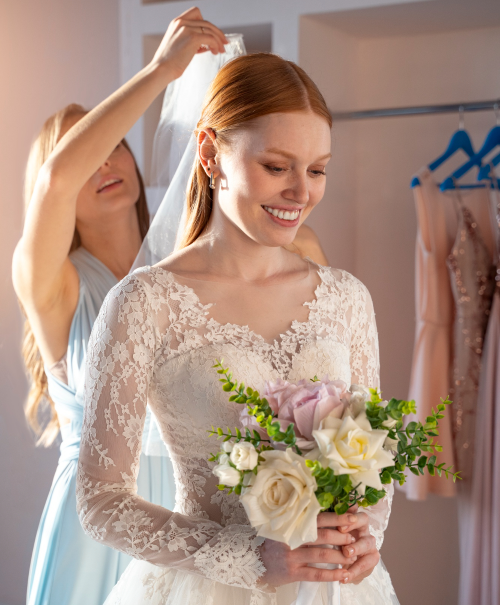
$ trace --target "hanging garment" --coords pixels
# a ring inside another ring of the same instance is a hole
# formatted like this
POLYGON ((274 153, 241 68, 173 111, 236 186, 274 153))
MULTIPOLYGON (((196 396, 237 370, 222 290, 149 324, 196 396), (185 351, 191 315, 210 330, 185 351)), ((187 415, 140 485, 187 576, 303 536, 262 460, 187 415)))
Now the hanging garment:
POLYGON ((483 348, 482 367, 479 387, 476 417, 476 433, 470 505, 464 528, 465 538, 463 564, 460 576, 459 605, 500 605, 500 403, 500 197, 497 193, 495 201, 497 244, 496 286, 483 348))
MULTIPOLYGON (((81 246, 69 256, 79 275, 79 300, 71 325, 66 357, 51 368, 46 368, 49 391, 59 416, 71 421, 61 427, 61 453, 53 482, 43 511, 34 546, 28 584, 27 605, 101 605, 131 559, 127 556, 93 540, 82 530, 76 511, 76 478, 83 417, 83 388, 86 351, 91 331, 105 297, 117 280, 110 270, 81 246)), ((173 505, 174 486, 168 481, 172 475, 169 458, 142 456, 138 481, 138 492, 147 500, 169 507, 173 505)))
MULTIPOLYGON (((476 417, 484 338, 489 318, 495 281, 491 255, 484 241, 477 223, 471 211, 464 205, 458 189, 454 194, 458 219, 458 231, 453 249, 447 261, 456 307, 454 327, 454 347, 452 381, 450 396, 452 400, 452 424, 456 469, 461 471, 462 480, 457 483, 457 499, 459 530, 460 568, 463 583, 470 572, 469 538, 468 534, 472 510, 471 497, 476 435, 476 417)), ((481 190, 486 208, 489 202, 487 190, 481 190)))
MULTIPOLYGON (((258 548, 263 541, 252 527, 237 495, 219 491, 208 457, 217 445, 206 430, 211 426, 238 426, 241 407, 227 398, 213 369, 214 359, 223 359, 239 379, 254 387, 278 378, 296 380, 315 374, 371 386, 379 384, 378 340, 371 298, 366 288, 347 272, 310 264, 309 276, 293 283, 261 287, 259 299, 233 285, 191 279, 201 296, 171 272, 159 266, 140 268, 114 288, 101 310, 90 340, 85 395, 86 404, 77 489, 80 519, 87 532, 135 557, 106 602, 115 605, 251 605, 290 605, 296 597, 297 582, 273 590, 258 583, 265 570, 258 548), (148 401, 172 456, 178 490, 174 511, 146 503, 135 495, 134 470, 142 445, 130 428, 140 429, 148 401), (274 300, 283 314, 261 313, 274 300), (107 418, 115 424, 116 432, 106 431, 107 418), (123 375, 134 377, 125 382, 119 379, 123 375)), ((342 605, 394 605, 398 603, 388 572, 380 560, 371 575, 357 584, 340 585, 342 605)), ((369 508, 370 528, 380 548, 389 517, 393 491, 389 489, 375 521, 369 508)), ((324 605, 327 597, 325 585, 313 604, 324 605)))
MULTIPOLYGON (((416 247, 416 329, 409 397, 417 402, 417 416, 412 419, 423 422, 431 412, 450 392, 450 374, 452 350, 453 297, 446 265, 446 259, 450 250, 449 224, 456 224, 456 219, 449 199, 441 193, 428 168, 424 168, 418 174, 420 185, 413 188, 417 214, 418 226, 416 247)), ((403 489, 410 500, 424 500, 429 492, 444 496, 454 496, 455 490, 454 482, 427 475, 419 477, 409 474, 403 489)), ((449 412, 440 423, 439 443, 444 447, 438 459, 452 465, 454 460, 450 417, 449 412)))
MULTIPOLYGON (((458 491, 464 493, 470 491, 474 453, 476 412, 484 336, 488 322, 495 282, 490 252, 485 244, 476 221, 471 211, 464 205, 457 191, 456 204, 458 219, 458 229, 455 243, 447 261, 456 308, 454 324, 453 364, 450 397, 452 401, 451 411, 455 466, 461 473, 462 481, 459 482, 458 491)), ((488 204, 488 193, 485 189, 485 204, 488 204)))

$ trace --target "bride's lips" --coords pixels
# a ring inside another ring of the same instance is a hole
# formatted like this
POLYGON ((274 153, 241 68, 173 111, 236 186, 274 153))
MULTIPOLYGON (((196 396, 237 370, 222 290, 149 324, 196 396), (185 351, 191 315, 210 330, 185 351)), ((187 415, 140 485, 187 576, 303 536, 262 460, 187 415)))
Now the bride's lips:
POLYGON ((288 207, 268 206, 269 208, 285 212, 287 211, 291 213, 298 212, 298 217, 292 220, 282 219, 272 214, 263 206, 261 206, 263 210, 270 219, 274 222, 281 226, 288 227, 295 227, 299 224, 301 215, 303 208, 292 207, 288 207))

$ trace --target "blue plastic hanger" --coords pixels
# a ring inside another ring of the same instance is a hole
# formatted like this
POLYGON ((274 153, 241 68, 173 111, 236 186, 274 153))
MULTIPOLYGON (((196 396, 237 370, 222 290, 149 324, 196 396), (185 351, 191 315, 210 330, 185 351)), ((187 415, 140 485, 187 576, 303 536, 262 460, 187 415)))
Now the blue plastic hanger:
POLYGON ((482 148, 467 162, 457 170, 440 185, 440 190, 443 191, 456 188, 454 182, 475 166, 479 166, 481 169, 481 161, 486 155, 496 147, 500 145, 500 124, 499 126, 500 117, 498 113, 498 103, 495 106, 495 113, 497 117, 497 125, 492 128, 488 134, 482 148))
POLYGON ((478 181, 484 180, 490 178, 491 168, 492 164, 494 168, 495 167, 500 164, 500 154, 496 155, 491 161, 480 169, 477 178, 478 181))
MULTIPOLYGON (((464 128, 463 121, 463 110, 461 107, 460 114, 460 124, 459 128, 452 136, 445 152, 430 164, 428 165, 428 169, 433 172, 455 153, 459 150, 463 150, 470 158, 475 155, 470 136, 464 128)), ((414 177, 411 183, 412 188, 420 185, 420 181, 418 177, 414 177)))

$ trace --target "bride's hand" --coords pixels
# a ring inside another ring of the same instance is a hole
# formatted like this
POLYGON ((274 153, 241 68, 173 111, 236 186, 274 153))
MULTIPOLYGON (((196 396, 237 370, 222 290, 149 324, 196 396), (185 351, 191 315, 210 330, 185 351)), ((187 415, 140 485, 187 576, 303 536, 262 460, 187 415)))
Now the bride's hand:
POLYGON ((187 67, 195 54, 210 50, 213 54, 224 53, 224 45, 228 42, 223 32, 213 24, 204 20, 199 9, 195 7, 185 12, 170 23, 160 45, 155 54, 151 63, 156 66, 165 66, 169 74, 169 79, 179 78, 187 67))
POLYGON ((349 582, 359 584, 362 580, 370 575, 380 559, 380 554, 376 547, 376 543, 375 538, 369 533, 369 519, 366 513, 361 512, 356 514, 344 515, 344 517, 349 517, 349 523, 343 527, 339 527, 340 532, 348 535, 352 535, 355 539, 355 543, 344 545, 342 549, 343 553, 346 557, 357 557, 356 562, 345 566, 351 576, 349 582))
POLYGON ((339 581, 345 583, 352 581, 353 575, 349 569, 337 569, 333 570, 309 567, 308 564, 339 564, 343 566, 349 566, 356 563, 356 556, 347 555, 341 550, 320 547, 324 545, 332 545, 346 548, 355 543, 355 537, 348 531, 338 532, 338 527, 359 526, 350 519, 358 515, 347 514, 339 516, 333 513, 321 513, 318 517, 318 539, 313 543, 304 545, 293 550, 283 543, 267 539, 260 548, 262 560, 266 568, 266 572, 261 581, 275 587, 285 584, 299 581, 320 582, 328 582, 339 581))

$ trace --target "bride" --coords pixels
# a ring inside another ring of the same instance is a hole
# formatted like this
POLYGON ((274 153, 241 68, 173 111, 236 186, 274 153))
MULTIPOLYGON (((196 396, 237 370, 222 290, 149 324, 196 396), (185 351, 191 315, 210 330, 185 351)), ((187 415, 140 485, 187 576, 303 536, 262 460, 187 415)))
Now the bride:
MULTIPOLYGON (((196 131, 197 153, 187 193, 187 215, 179 249, 158 264, 137 270, 113 288, 102 306, 89 343, 85 391, 86 404, 77 485, 77 508, 84 530, 95 539, 135 557, 105 603, 112 604, 196 605, 203 603, 221 605, 292 604, 300 581, 323 582, 314 605, 327 603, 326 582, 341 581, 342 604, 398 604, 395 594, 378 552, 389 517, 392 493, 388 494, 374 513, 322 514, 318 518, 318 543, 290 550, 286 545, 256 536, 237 497, 219 491, 207 458, 217 445, 206 431, 211 426, 238 425, 239 404, 229 403, 211 366, 221 357, 241 381, 256 386, 272 378, 296 380, 317 374, 374 387, 379 383, 378 341, 372 302, 367 289, 347 272, 317 265, 286 250, 300 226, 323 197, 331 142, 331 118, 322 95, 300 67, 269 53, 237 57, 222 68, 209 88, 196 131), (145 501, 137 495, 136 482, 146 404, 150 404, 173 462, 177 489, 174 512, 145 501), (341 564, 341 569, 317 569, 316 563, 341 564)), ((222 31, 203 19, 198 9, 191 9, 172 22, 152 62, 106 102, 109 117, 103 128, 110 142, 119 141, 156 96, 183 72, 197 51, 223 52, 226 40, 222 31)), ((83 119, 99 119, 99 108, 83 119)))

